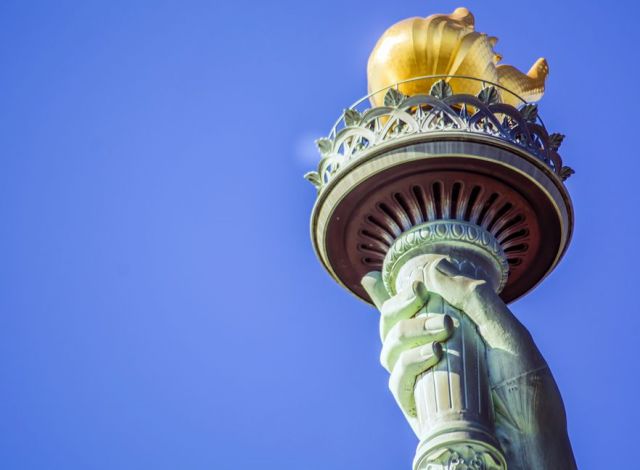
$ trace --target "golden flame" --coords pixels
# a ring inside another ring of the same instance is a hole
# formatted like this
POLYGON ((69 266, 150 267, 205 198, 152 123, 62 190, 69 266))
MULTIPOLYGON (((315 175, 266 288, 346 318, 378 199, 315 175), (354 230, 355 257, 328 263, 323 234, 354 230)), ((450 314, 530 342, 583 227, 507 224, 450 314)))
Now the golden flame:
MULTIPOLYGON (((389 28, 378 41, 369 58, 368 65, 368 80, 369 94, 409 79, 429 75, 451 75, 468 76, 499 84, 527 101, 538 101, 543 95, 545 82, 549 69, 545 58, 539 58, 526 75, 512 66, 498 64, 502 57, 493 50, 498 39, 475 31, 473 14, 465 8, 458 8, 450 15, 438 14, 423 18, 410 18, 399 22, 389 28)), ((447 78, 455 93, 477 94, 483 87, 482 82, 458 78, 447 78)), ((399 85, 397 89, 406 95, 427 93, 438 78, 415 81, 399 85)), ((502 92, 502 101, 514 105, 522 104, 514 95, 502 92)), ((379 93, 371 97, 372 105, 382 105, 384 93, 379 93)))

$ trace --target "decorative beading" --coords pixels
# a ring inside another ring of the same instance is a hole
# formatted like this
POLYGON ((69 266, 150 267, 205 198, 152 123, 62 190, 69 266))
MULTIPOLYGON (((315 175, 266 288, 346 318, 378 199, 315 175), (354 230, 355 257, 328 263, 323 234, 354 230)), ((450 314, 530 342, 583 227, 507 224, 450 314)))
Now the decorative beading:
MULTIPOLYGON (((493 261, 499 272, 499 278, 496 291, 500 292, 506 285, 509 269, 504 252, 500 244, 493 235, 478 225, 457 220, 440 220, 419 225, 405 232, 396 239, 386 255, 382 271, 383 282, 389 292, 395 293, 393 278, 396 267, 409 252, 416 248, 426 248, 438 244, 464 244, 475 250, 481 250, 485 256, 489 256, 493 261)), ((467 260, 459 260, 451 259, 455 263, 471 263, 467 260)), ((481 279, 487 276, 480 273, 475 273, 475 277, 481 279)), ((469 266, 458 266, 462 271, 466 271, 469 266)), ((483 269, 479 266, 472 266, 474 270, 483 269)))
POLYGON ((483 89, 477 97, 469 94, 454 94, 448 83, 441 79, 433 85, 430 94, 421 94, 407 97, 392 87, 387 91, 384 100, 384 106, 373 107, 361 113, 354 109, 346 109, 341 120, 344 126, 338 130, 334 129, 328 138, 319 139, 316 143, 322 156, 317 170, 304 175, 320 191, 348 163, 363 156, 366 152, 383 144, 419 135, 457 133, 475 134, 500 139, 522 148, 542 161, 563 180, 574 174, 572 169, 562 165, 562 160, 557 151, 565 136, 557 133, 549 134, 538 117, 537 106, 533 104, 525 104, 519 108, 500 102, 500 93, 494 85, 483 89))

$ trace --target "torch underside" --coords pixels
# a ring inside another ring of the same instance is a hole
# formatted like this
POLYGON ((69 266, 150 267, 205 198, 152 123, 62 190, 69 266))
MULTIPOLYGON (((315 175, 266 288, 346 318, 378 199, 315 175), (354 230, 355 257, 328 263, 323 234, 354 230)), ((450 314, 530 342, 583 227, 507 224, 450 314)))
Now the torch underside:
POLYGON ((509 265, 509 277, 500 296, 507 302, 515 300, 536 286, 558 263, 570 240, 573 216, 570 200, 561 180, 536 158, 515 147, 495 140, 446 135, 438 140, 430 139, 381 149, 362 156, 344 168, 320 193, 312 214, 311 233, 317 254, 325 267, 340 284, 365 301, 370 301, 359 282, 367 272, 381 269, 385 256, 396 238, 413 226, 437 220, 452 220, 465 221, 487 230, 500 243, 509 265))

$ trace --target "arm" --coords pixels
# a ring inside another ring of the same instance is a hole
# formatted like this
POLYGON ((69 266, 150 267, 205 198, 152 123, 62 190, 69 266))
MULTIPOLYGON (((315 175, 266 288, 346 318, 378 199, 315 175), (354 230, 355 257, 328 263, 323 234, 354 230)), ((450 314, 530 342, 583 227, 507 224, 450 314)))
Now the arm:
MULTIPOLYGON (((483 281, 464 277, 444 256, 434 256, 425 276, 426 286, 419 283, 413 285, 410 292, 405 292, 385 301, 378 273, 371 273, 363 278, 363 284, 381 310, 381 333, 386 350, 387 333, 400 318, 409 318, 424 306, 430 292, 440 295, 450 304, 464 312, 475 324, 487 347, 487 362, 496 416, 496 432, 505 453, 510 470, 551 469, 556 470, 575 469, 576 465, 567 432, 564 407, 558 388, 542 356, 529 333, 494 291, 483 281)), ((395 375, 409 375, 399 380, 406 385, 411 383, 411 390, 418 374, 437 363, 437 357, 423 363, 423 367, 414 364, 417 374, 410 368, 400 368, 395 375)), ((395 391, 396 398, 411 423, 411 401, 398 399, 395 391)), ((405 323, 405 336, 410 336, 411 323, 405 323)), ((404 342, 405 351, 411 352, 410 343, 404 342)))

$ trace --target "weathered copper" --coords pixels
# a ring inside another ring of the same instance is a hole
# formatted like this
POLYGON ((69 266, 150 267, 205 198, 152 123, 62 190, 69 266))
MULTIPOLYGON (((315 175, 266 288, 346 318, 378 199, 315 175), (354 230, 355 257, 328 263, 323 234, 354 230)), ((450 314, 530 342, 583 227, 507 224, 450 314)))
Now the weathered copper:
POLYGON ((496 40, 474 30, 473 16, 463 7, 452 14, 409 19, 392 26, 381 38, 370 57, 368 75, 371 94, 346 109, 327 137, 316 141, 321 157, 317 170, 304 175, 319 192, 311 219, 311 241, 322 264, 336 281, 380 310, 381 363, 390 373, 389 388, 419 440, 413 470, 472 468, 491 470, 546 468, 575 469, 561 397, 549 369, 526 329, 505 305, 533 289, 558 264, 570 241, 574 217, 564 181, 573 173, 557 152, 565 136, 548 132, 533 102, 542 96, 548 67, 540 58, 527 75, 501 64, 493 49, 496 40))
POLYGON ((508 281, 501 295, 505 302, 515 300, 530 290, 554 267, 565 248, 570 234, 572 215, 568 197, 561 181, 536 160, 495 146, 469 141, 440 141, 414 145, 390 151, 363 161, 359 168, 370 175, 353 185, 355 166, 349 173, 348 186, 342 194, 341 184, 332 184, 321 194, 312 219, 312 235, 325 265, 342 284, 362 299, 369 301, 359 281, 370 270, 379 270, 390 246, 401 233, 420 223, 437 220, 460 220, 472 222, 488 230, 500 243, 509 263, 508 281), (340 193, 331 211, 320 211, 335 198, 322 196, 336 192, 340 193), (524 168, 534 175, 524 173, 524 168))

